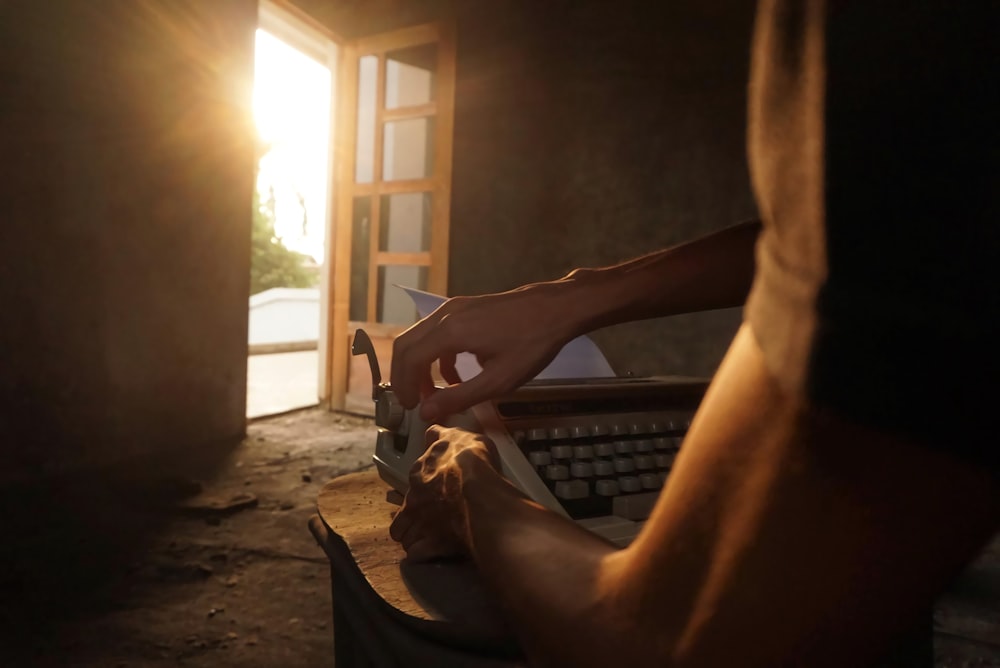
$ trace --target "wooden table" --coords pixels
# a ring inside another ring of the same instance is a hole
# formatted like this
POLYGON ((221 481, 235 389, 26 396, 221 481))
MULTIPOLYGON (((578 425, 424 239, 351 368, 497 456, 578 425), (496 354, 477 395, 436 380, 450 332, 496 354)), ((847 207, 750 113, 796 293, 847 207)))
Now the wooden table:
POLYGON ((463 666, 492 668, 524 666, 517 643, 484 589, 472 564, 466 560, 418 564, 407 561, 401 547, 388 536, 388 528, 398 506, 388 500, 390 488, 378 476, 374 468, 336 478, 325 485, 318 498, 318 514, 310 520, 310 530, 330 560, 333 595, 335 658, 337 668, 360 666, 463 666))

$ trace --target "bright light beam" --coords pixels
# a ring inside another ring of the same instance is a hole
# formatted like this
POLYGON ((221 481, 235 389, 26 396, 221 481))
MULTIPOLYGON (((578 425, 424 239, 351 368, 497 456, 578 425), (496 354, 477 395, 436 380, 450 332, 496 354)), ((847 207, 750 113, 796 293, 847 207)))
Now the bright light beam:
POLYGON ((265 200, 270 188, 274 188, 276 205, 276 231, 288 248, 311 255, 318 263, 322 263, 328 183, 328 161, 330 136, 331 76, 329 69, 263 30, 257 30, 256 37, 255 73, 253 101, 255 122, 262 141, 271 149, 260 162, 257 188, 265 200), (304 214, 309 224, 303 229, 304 214))

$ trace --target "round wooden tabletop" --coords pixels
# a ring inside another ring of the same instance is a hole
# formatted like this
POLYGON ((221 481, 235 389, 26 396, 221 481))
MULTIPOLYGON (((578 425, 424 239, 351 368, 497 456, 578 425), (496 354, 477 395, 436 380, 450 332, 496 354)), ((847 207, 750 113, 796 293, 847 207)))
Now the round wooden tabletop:
POLYGON ((420 632, 468 646, 493 647, 506 652, 516 647, 515 639, 478 575, 471 560, 455 560, 421 563, 409 562, 399 544, 390 538, 388 528, 399 506, 389 500, 399 496, 371 469, 334 478, 323 487, 317 501, 318 511, 324 525, 332 534, 328 549, 347 553, 357 567, 357 573, 386 607, 386 612, 398 621, 420 632))

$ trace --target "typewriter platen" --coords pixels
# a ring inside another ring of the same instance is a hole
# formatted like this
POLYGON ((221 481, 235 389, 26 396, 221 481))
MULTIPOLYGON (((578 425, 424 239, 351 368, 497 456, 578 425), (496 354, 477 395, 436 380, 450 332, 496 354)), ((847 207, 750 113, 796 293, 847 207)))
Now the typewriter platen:
MULTIPOLYGON (((482 403, 448 420, 448 424, 487 435, 497 446, 505 477, 536 502, 564 515, 620 546, 627 545, 635 536, 650 513, 672 467, 692 417, 707 387, 707 380, 676 377, 644 377, 532 381, 505 397, 482 403)), ((377 433, 374 462, 382 479, 402 493, 407 491, 409 470, 424 450, 426 425, 420 420, 417 410, 404 410, 389 385, 382 383, 377 357, 365 331, 357 330, 352 348, 353 355, 367 354, 372 371, 377 433)))

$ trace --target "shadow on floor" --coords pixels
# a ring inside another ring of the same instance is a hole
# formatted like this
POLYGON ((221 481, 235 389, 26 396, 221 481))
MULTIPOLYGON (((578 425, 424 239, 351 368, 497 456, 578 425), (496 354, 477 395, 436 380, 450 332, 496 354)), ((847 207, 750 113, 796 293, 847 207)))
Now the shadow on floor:
POLYGON ((332 634, 328 563, 306 527, 320 487, 333 476, 370 466, 375 429, 368 419, 309 409, 249 423, 248 436, 220 463, 210 480, 173 479, 159 488, 152 484, 136 494, 135 484, 99 486, 92 480, 55 488, 24 490, 7 500, 21 505, 19 516, 34 519, 45 515, 52 519, 21 528, 31 549, 4 545, 4 553, 32 555, 32 559, 4 560, 5 573, 0 579, 4 603, 0 620, 0 666, 152 667, 157 666, 231 666, 291 668, 332 664, 332 634))

